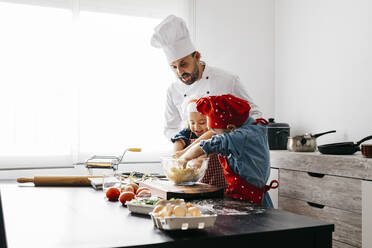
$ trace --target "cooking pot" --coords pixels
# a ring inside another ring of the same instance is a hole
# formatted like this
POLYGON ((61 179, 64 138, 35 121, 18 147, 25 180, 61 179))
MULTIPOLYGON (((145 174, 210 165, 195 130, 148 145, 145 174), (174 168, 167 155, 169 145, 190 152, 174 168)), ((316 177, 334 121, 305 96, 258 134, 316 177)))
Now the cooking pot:
POLYGON ((286 150, 287 148, 287 139, 290 134, 290 126, 286 123, 276 123, 273 118, 269 118, 268 131, 268 138, 269 146, 270 150, 286 150))
POLYGON ((307 133, 304 135, 300 135, 292 137, 288 137, 287 148, 287 150, 295 152, 313 152, 315 151, 317 147, 316 138, 323 135, 336 132, 336 130, 331 130, 333 131, 329 131, 321 133, 314 134, 314 135, 307 133))
POLYGON ((358 151, 360 151, 360 144, 364 142, 365 141, 370 140, 372 139, 372 135, 371 135, 362 139, 356 143, 352 142, 347 142, 335 143, 317 146, 320 153, 325 154, 344 155, 349 155, 353 154, 358 151))

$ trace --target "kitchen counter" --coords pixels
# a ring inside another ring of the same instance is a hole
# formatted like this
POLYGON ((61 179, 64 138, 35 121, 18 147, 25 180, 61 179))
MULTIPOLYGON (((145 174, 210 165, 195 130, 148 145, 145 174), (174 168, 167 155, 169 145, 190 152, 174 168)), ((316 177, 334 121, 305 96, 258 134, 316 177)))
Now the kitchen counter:
POLYGON ((0 187, 1 212, 0 219, 1 227, 0 232, 0 247, 19 247, 145 247, 200 247, 234 245, 243 242, 248 245, 258 245, 262 247, 322 247, 331 247, 334 226, 325 222, 275 209, 268 209, 225 199, 213 199, 194 201, 196 205, 203 207, 203 211, 210 212, 218 214, 215 225, 205 230, 165 231, 157 229, 149 216, 132 214, 118 202, 107 201, 102 191, 96 191, 89 187, 35 187, 31 184, 27 185, 8 184, 2 183, 0 187))
POLYGON ((290 152, 286 150, 279 150, 273 151, 270 151, 271 168, 280 168, 294 170, 299 170, 324 174, 329 175, 334 175, 343 177, 356 178, 366 180, 372 180, 372 159, 363 157, 360 151, 352 155, 327 155, 316 152, 290 152))

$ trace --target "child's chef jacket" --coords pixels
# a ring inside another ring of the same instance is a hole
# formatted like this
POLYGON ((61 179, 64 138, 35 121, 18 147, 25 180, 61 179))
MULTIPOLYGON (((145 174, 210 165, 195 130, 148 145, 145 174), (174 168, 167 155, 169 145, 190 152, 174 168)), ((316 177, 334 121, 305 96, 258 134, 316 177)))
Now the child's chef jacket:
MULTIPOLYGON (((269 150, 267 138, 267 127, 261 124, 253 125, 257 121, 249 116, 242 126, 229 133, 225 133, 220 135, 215 135, 209 140, 200 141, 200 144, 204 152, 208 155, 212 153, 216 153, 226 157, 228 165, 232 171, 241 177, 245 181, 260 189, 264 189, 265 186, 270 174, 270 165, 269 150)), ((262 205, 268 207, 273 207, 271 199, 268 193, 263 193, 262 205)))
POLYGON ((261 117, 261 113, 258 109, 258 106, 254 104, 251 97, 247 94, 245 89, 240 81, 239 77, 236 76, 217 68, 211 67, 206 65, 201 79, 188 86, 179 80, 178 80, 170 85, 167 91, 167 96, 165 112, 165 124, 164 133, 169 140, 180 131, 184 127, 182 122, 187 120, 187 117, 185 108, 191 99, 198 99, 205 96, 212 95, 230 94, 248 101, 251 107, 250 114, 253 118, 257 119, 261 117))

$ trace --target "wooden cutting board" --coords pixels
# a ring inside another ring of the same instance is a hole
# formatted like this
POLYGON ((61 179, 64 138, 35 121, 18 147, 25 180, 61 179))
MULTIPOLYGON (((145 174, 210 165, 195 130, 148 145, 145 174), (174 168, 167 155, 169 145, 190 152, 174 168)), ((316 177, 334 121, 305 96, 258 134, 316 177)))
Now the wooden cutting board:
POLYGON ((172 182, 167 180, 157 180, 153 181, 149 181, 139 182, 139 185, 150 188, 152 195, 157 196, 164 199, 179 198, 191 200, 196 199, 212 198, 216 198, 223 197, 224 193, 224 189, 214 186, 207 184, 201 183, 197 183, 194 185, 188 186, 184 186, 176 185, 172 182))

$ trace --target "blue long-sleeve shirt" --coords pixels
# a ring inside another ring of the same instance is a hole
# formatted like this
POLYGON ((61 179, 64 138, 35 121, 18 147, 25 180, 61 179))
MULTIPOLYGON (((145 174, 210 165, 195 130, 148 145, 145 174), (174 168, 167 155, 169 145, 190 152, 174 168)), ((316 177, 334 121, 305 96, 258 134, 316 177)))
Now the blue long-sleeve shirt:
POLYGON ((185 142, 185 148, 189 146, 191 142, 191 139, 196 139, 199 137, 189 129, 188 128, 184 128, 177 134, 171 138, 171 140, 173 143, 178 140, 181 139, 185 142))
MULTIPOLYGON (((214 153, 227 157, 227 161, 230 168, 243 179, 249 183, 261 189, 265 186, 270 174, 270 158, 267 134, 267 127, 261 124, 253 125, 256 120, 249 116, 242 126, 231 132, 218 135, 214 135, 211 139, 199 142, 204 153, 208 155, 214 153)), ((262 205, 268 207, 273 207, 273 205, 269 194, 265 193, 263 198, 262 205)))

